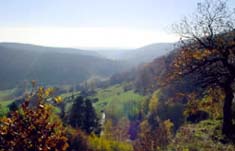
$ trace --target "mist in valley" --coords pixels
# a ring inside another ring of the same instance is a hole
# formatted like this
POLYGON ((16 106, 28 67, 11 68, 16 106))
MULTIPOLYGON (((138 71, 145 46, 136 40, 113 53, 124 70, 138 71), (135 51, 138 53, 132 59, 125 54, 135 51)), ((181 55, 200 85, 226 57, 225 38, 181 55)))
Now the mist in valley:
POLYGON ((234 137, 235 139, 234 122, 235 117, 234 102, 235 61, 235 2, 231 0, 147 0, 143 1, 129 0, 122 0, 116 1, 110 0, 88 1, 76 0, 44 0, 38 1, 26 0, 14 1, 4 1, 0 6, 0 67, 0 151, 148 151, 205 151, 209 150, 218 151, 230 151, 235 150, 234 137))

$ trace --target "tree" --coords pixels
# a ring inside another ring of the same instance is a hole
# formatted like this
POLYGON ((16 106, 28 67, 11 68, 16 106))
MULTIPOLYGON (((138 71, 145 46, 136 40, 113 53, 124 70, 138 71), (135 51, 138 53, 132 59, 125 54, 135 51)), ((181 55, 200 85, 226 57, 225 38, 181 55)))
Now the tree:
POLYGON ((70 147, 66 150, 69 151, 92 151, 90 148, 89 150, 88 137, 85 133, 86 132, 84 132, 79 129, 67 128, 67 134, 69 146, 70 147))
POLYGON ((134 142, 134 146, 133 146, 135 151, 155 151, 166 150, 167 146, 170 142, 172 138, 172 129, 174 125, 169 119, 168 120, 162 121, 159 122, 159 126, 152 129, 148 122, 146 120, 141 123, 141 132, 138 137, 134 142))
POLYGON ((235 81, 235 41, 234 18, 234 12, 231 12, 227 6, 227 1, 219 0, 206 0, 202 3, 198 3, 198 8, 196 13, 189 17, 185 17, 181 22, 173 26, 174 31, 180 35, 182 44, 172 64, 172 69, 173 73, 167 77, 168 80, 175 80, 181 77, 192 77, 194 84, 203 88, 218 87, 222 88, 225 96, 223 110, 223 134, 230 136, 235 133, 233 132, 232 115, 232 111, 231 109, 233 97, 233 85, 235 81))
MULTIPOLYGON (((59 150, 63 151, 67 150, 68 146, 67 139, 63 125, 61 121, 55 117, 57 116, 55 114, 53 117, 52 106, 44 102, 51 96, 52 89, 47 89, 39 88, 36 93, 25 97, 24 101, 18 110, 11 112, 9 117, 0 118, 0 151, 38 151, 42 150, 47 151, 52 151, 59 150), (36 103, 35 107, 30 105, 32 101, 36 103)), ((56 102, 60 99, 56 97, 52 99, 56 102)))
POLYGON ((100 130, 98 118, 97 119, 96 113, 94 109, 90 100, 88 99, 84 99, 84 98, 80 96, 75 99, 71 110, 68 116, 68 122, 71 126, 75 128, 79 128, 89 134, 93 132, 98 133, 99 133, 100 130))
POLYGON ((220 46, 222 41, 219 43, 217 42, 219 34, 224 33, 230 32, 230 31, 234 30, 234 11, 230 11, 228 7, 227 6, 226 0, 206 0, 202 3, 198 3, 197 6, 197 12, 188 17, 184 17, 178 24, 174 24, 173 27, 173 31, 179 35, 183 39, 189 40, 195 42, 196 42, 203 48, 209 49, 213 49, 218 47, 218 43, 220 46))

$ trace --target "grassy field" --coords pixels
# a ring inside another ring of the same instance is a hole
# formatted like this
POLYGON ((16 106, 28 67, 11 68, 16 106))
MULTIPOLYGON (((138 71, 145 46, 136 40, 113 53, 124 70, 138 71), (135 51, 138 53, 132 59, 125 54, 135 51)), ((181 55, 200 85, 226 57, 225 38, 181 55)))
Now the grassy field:
POLYGON ((12 103, 14 100, 3 100, 5 101, 0 101, 0 117, 5 116, 9 111, 8 105, 12 103))
POLYGON ((8 111, 8 107, 6 107, 14 101, 13 96, 12 96, 16 89, 7 89, 9 90, 4 90, 0 91, 0 107, 1 105, 0 110, 2 111, 0 111, 1 113, 0 114, 4 114, 8 111))
POLYGON ((94 98, 98 98, 99 101, 94 104, 94 106, 98 114, 101 110, 104 110, 108 116, 111 116, 115 118, 119 118, 133 116, 131 115, 137 114, 137 113, 141 107, 141 101, 146 98, 136 93, 132 90, 126 91, 124 91, 124 87, 125 85, 121 84, 123 85, 115 85, 111 87, 109 87, 105 89, 99 89, 94 97, 94 98))
POLYGON ((64 100, 66 97, 69 97, 73 95, 77 95, 80 94, 80 91, 76 91, 78 92, 74 92, 64 93, 60 95, 64 100))
POLYGON ((13 99, 11 100, 1 100, 0 103, 3 107, 6 107, 14 101, 13 99))
POLYGON ((9 90, 4 90, 0 91, 0 102, 1 100, 5 100, 11 98, 12 98, 13 93, 17 90, 15 89, 7 89, 9 90))

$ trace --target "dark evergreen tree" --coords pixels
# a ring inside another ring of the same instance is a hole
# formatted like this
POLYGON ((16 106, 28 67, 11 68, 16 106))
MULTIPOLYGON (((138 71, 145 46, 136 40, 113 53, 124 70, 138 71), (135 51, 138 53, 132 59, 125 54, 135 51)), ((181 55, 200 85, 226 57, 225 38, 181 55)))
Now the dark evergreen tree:
POLYGON ((68 116, 68 122, 71 126, 75 128, 79 128, 83 130, 87 133, 93 133, 91 132, 99 133, 99 121, 96 114, 91 102, 89 99, 84 99, 84 98, 80 96, 75 99, 71 110, 68 116))

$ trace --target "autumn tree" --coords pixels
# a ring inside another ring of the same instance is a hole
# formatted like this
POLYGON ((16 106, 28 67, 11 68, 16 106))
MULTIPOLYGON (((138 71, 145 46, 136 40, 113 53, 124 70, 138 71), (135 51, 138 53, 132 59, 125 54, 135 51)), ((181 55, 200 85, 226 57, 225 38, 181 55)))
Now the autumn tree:
POLYGON ((172 138, 172 129, 174 125, 169 119, 168 120, 162 121, 159 122, 159 126, 158 127, 152 128, 146 120, 141 123, 141 132, 138 137, 134 142, 134 150, 137 151, 155 151, 166 150, 167 146, 170 142, 172 138))
POLYGON ((232 112, 231 108, 234 95, 233 96, 234 91, 233 87, 235 78, 235 41, 234 18, 234 13, 227 6, 227 1, 219 0, 206 0, 202 3, 197 3, 197 10, 192 16, 186 17, 177 24, 173 26, 174 31, 181 36, 181 47, 178 51, 176 56, 172 64, 172 73, 170 73, 167 79, 170 80, 175 80, 184 77, 191 77, 193 80, 193 84, 202 88, 219 87, 223 89, 225 97, 224 101, 223 112, 223 128, 222 130, 225 135, 230 136, 235 133, 233 129, 232 118, 232 112))
POLYGON ((52 108, 53 109, 52 105, 45 103, 49 100, 57 102, 61 101, 60 97, 51 97, 53 89, 50 88, 46 89, 40 87, 36 92, 26 96, 23 103, 16 111, 12 111, 9 115, 9 117, 0 118, 0 151, 41 151, 39 150, 47 151, 52 151, 59 150, 63 151, 67 150, 68 146, 67 139, 63 125, 59 118, 56 117, 56 115, 53 116, 52 108))

